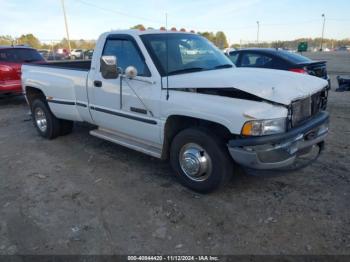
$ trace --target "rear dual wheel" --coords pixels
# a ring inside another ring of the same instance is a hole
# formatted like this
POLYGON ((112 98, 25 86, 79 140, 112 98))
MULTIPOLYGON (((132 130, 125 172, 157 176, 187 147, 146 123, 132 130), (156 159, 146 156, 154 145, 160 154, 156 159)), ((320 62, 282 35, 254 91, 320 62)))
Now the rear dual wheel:
POLYGON ((66 135, 72 132, 73 126, 73 121, 62 120, 55 117, 52 113, 46 102, 41 99, 37 99, 33 101, 31 108, 32 108, 32 117, 34 125, 41 136, 48 139, 53 139, 61 135, 66 135))

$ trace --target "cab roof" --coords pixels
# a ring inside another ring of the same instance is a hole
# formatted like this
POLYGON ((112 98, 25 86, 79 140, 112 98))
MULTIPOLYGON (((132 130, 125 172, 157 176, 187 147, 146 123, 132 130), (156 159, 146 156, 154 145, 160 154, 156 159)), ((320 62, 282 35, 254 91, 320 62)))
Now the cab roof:
POLYGON ((195 34, 191 32, 176 31, 168 30, 167 30, 145 29, 147 30, 130 29, 128 30, 115 30, 107 32, 106 32, 102 35, 119 34, 127 34, 135 36, 136 35, 141 36, 139 35, 156 34, 180 34, 178 33, 185 34, 195 34))

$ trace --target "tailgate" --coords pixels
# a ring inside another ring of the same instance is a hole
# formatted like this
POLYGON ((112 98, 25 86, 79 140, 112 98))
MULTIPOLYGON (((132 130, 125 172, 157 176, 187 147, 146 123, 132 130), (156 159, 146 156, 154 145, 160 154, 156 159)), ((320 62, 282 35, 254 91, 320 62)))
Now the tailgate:
POLYGON ((21 66, 20 64, 10 63, 0 63, 0 81, 5 82, 11 81, 11 82, 15 80, 19 81, 21 77, 21 66))

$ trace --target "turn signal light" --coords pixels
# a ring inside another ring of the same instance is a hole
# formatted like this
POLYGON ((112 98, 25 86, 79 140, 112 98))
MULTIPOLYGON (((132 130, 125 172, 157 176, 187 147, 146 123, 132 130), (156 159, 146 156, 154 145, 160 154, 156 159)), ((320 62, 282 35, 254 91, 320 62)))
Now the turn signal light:
POLYGON ((242 135, 246 136, 250 136, 252 133, 253 126, 253 122, 248 122, 246 123, 245 123, 242 129, 242 135))

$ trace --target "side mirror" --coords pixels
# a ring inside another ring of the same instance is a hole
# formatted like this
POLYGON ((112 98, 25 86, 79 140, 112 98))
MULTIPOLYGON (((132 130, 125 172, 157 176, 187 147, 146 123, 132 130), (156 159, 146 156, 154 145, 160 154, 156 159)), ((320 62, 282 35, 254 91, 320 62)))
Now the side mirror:
POLYGON ((138 73, 137 69, 133 66, 128 66, 125 70, 125 76, 130 79, 132 79, 136 77, 138 73))
POLYGON ((119 72, 117 68, 117 58, 114 56, 102 56, 100 60, 100 71, 102 75, 103 78, 108 79, 114 79, 118 78, 119 74, 119 72))

